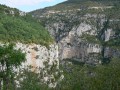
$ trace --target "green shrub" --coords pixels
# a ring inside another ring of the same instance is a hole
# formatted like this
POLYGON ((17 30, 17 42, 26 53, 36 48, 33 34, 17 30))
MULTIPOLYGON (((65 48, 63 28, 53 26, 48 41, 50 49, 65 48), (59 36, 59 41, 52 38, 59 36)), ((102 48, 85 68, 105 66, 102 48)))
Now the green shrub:
POLYGON ((40 23, 33 19, 29 15, 27 16, 22 17, 18 16, 15 17, 3 14, 0 14, 0 33, 1 31, 0 36, 0 41, 7 42, 15 42, 19 41, 17 42, 28 43, 34 43, 43 45, 48 46, 51 42, 52 44, 53 40, 51 36, 49 34, 47 30, 44 30, 46 29, 42 26, 41 25, 40 23))

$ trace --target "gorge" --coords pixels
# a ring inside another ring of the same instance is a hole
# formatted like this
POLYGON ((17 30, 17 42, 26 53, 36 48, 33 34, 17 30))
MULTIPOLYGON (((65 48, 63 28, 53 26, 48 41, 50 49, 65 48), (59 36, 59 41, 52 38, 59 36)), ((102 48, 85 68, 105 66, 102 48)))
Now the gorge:
MULTIPOLYGON (((120 46, 120 1, 118 0, 68 0, 57 5, 36 10, 26 13, 14 8, 11 8, 4 5, 0 5, 0 46, 8 45, 10 43, 14 43, 14 50, 21 50, 21 52, 25 54, 26 61, 21 63, 21 65, 18 69, 17 73, 19 73, 15 75, 16 86, 17 85, 15 90, 41 90, 40 87, 43 90, 111 90, 119 90, 120 86, 119 79, 119 72, 120 46), (116 81, 114 84, 114 77, 116 81), (114 85, 113 89, 110 88, 114 85), (109 76, 113 76, 113 79, 109 76), (105 87, 108 86, 108 88, 105 87)), ((0 86, 3 85, 1 75, 0 79, 0 86)), ((2 68, 2 59, 1 57, 0 66, 2 68)), ((0 71, 0 75, 1 73, 4 73, 0 71)))

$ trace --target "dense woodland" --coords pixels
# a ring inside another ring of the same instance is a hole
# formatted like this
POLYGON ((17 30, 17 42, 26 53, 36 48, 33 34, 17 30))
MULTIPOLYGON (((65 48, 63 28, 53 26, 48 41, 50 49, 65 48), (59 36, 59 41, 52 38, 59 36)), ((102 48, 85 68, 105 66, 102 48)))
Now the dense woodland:
POLYGON ((0 8, 1 13, 0 14, 0 41, 5 42, 16 42, 31 43, 35 43, 47 46, 53 42, 53 40, 51 36, 50 36, 48 32, 38 21, 33 19, 31 15, 27 14, 23 16, 20 16, 18 11, 15 8, 15 12, 14 9, 11 9, 10 8, 3 5, 1 5, 0 8), (14 14, 10 14, 12 13, 8 12, 13 10, 14 12, 14 14), (6 11, 3 10, 5 9, 6 11))

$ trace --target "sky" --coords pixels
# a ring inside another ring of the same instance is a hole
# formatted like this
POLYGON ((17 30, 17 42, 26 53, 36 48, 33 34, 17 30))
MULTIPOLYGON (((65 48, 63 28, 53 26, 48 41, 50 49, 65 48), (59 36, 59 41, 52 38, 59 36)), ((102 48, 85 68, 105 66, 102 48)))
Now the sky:
POLYGON ((6 5, 10 7, 16 8, 22 11, 28 12, 38 9, 46 7, 55 5, 61 2, 65 1, 67 0, 0 0, 0 4, 2 4, 6 5))

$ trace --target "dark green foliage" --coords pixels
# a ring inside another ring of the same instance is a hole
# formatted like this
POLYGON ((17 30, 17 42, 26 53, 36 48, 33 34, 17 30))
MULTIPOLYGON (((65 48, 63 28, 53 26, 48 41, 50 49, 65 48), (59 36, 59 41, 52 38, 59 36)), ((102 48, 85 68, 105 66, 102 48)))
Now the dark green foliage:
POLYGON ((7 65, 8 63, 10 67, 8 68, 12 68, 14 66, 18 66, 22 63, 21 62, 25 60, 25 55, 20 52, 22 51, 18 50, 14 50, 13 47, 13 45, 11 44, 12 45, 4 46, 0 46, 0 62, 2 66, 6 63, 7 65))
POLYGON ((115 33, 112 39, 108 42, 106 42, 107 45, 115 49, 120 49, 120 24, 119 26, 120 23, 118 21, 117 24, 113 25, 112 24, 113 30, 115 33))
POLYGON ((33 18, 32 17, 31 15, 27 14, 26 14, 23 12, 22 12, 15 8, 11 8, 7 6, 3 5, 0 5, 0 41, 5 42, 15 42, 30 43, 34 43, 44 45, 47 47, 53 42, 53 40, 51 36, 49 34, 47 30, 42 26, 40 22, 39 22, 33 18), (20 12, 21 13, 23 13, 26 15, 21 16, 20 12))
POLYGON ((17 70, 17 67, 21 65, 21 63, 25 61, 25 54, 24 54, 19 50, 14 50, 14 49, 12 44, 5 46, 0 46, 0 87, 1 85, 0 90, 2 86, 3 89, 1 90, 8 90, 8 88, 13 88, 10 90, 14 90, 12 89, 16 87, 14 87, 15 85, 14 79, 15 73, 15 67, 17 70), (3 86, 2 84, 3 81, 3 86))
POLYGON ((70 62, 66 62, 66 69, 64 65, 62 68, 62 69, 64 73, 64 78, 62 82, 60 82, 56 88, 58 89, 56 90, 119 90, 120 86, 120 73, 119 69, 120 67, 120 61, 118 57, 118 59, 116 58, 117 59, 114 58, 109 64, 105 65, 93 66, 85 65, 85 64, 81 66, 82 65, 75 64, 71 63, 73 64, 67 64, 70 62))
POLYGON ((110 9, 107 9, 103 12, 107 15, 105 16, 108 16, 112 19, 116 19, 116 20, 120 19, 120 2, 116 4, 114 4, 114 7, 110 9))
POLYGON ((51 43, 53 42, 53 40, 49 34, 40 23, 36 22, 36 20, 32 19, 32 17, 28 15, 23 17, 19 17, 21 16, 17 17, 9 16, 4 14, 0 14, 0 41, 7 42, 15 42, 19 41, 17 42, 28 43, 35 43, 47 46, 51 43))

